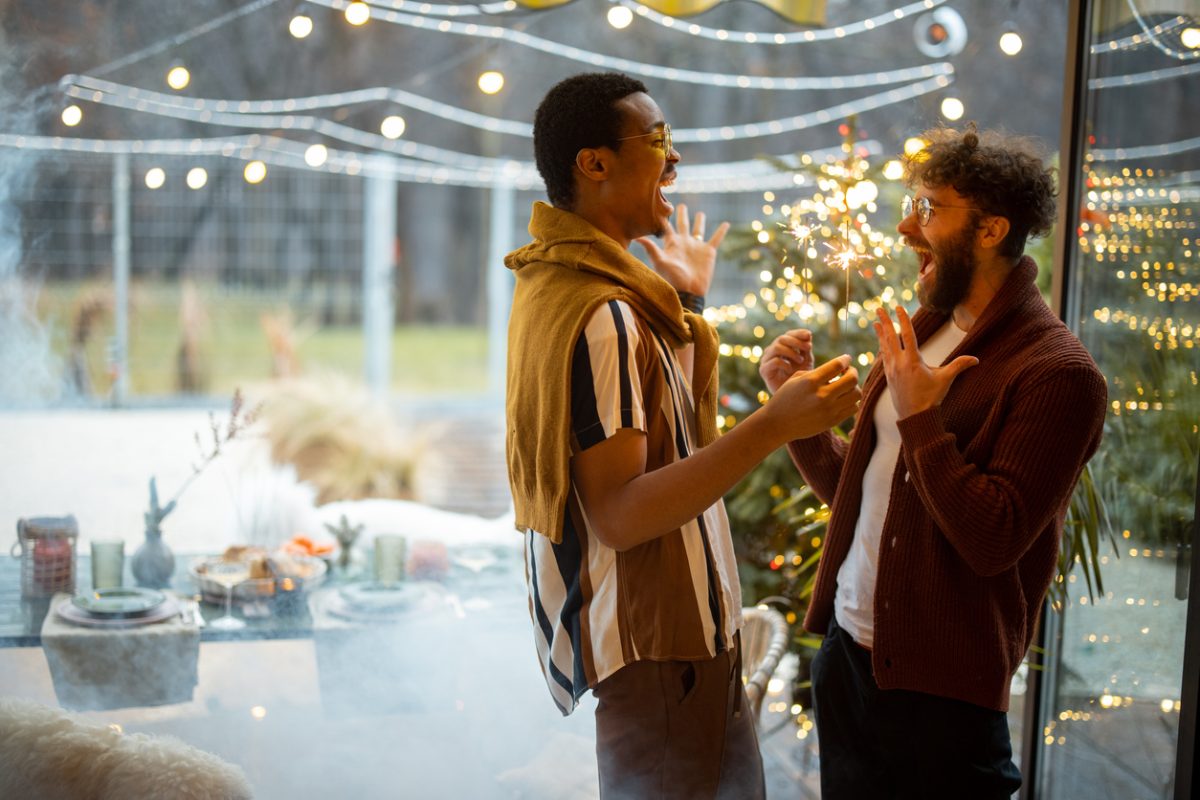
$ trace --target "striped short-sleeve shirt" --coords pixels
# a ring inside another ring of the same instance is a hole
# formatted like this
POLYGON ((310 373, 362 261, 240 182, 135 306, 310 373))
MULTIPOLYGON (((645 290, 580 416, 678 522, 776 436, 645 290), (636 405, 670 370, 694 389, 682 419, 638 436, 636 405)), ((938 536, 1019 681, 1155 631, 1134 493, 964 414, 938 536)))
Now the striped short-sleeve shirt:
MULTIPOLYGON (((622 553, 605 546, 595 536, 574 487, 568 499, 560 545, 533 531, 526 531, 525 557, 530 610, 540 662, 554 700, 564 714, 569 714, 586 691, 622 667, 639 660, 704 660, 732 647, 733 636, 741 624, 741 595, 727 517, 721 500, 678 529, 622 553)), ((624 303, 614 300, 597 307, 574 348, 571 379, 572 452, 580 452, 603 441, 624 427, 646 434, 648 472, 691 455, 698 441, 692 393, 671 346, 624 303)))

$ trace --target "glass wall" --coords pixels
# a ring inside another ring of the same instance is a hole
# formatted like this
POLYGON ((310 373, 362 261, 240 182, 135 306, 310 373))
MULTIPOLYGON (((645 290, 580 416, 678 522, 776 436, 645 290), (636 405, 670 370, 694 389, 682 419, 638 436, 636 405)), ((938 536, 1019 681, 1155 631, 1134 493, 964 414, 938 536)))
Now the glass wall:
POLYGON ((1038 798, 1165 798, 1175 796, 1189 574, 1192 554, 1200 411, 1200 271, 1197 267, 1197 222, 1200 217, 1200 172, 1194 168, 1200 147, 1200 121, 1194 110, 1200 64, 1200 29, 1194 3, 1133 3, 1122 0, 1079 4, 1087 10, 1081 147, 1064 178, 1079 182, 1069 217, 1074 235, 1068 259, 1067 315, 1107 378, 1110 403, 1104 441, 1089 470, 1100 505, 1099 582, 1091 586, 1078 574, 1070 580, 1062 614, 1049 613, 1048 697, 1042 717, 1038 798))

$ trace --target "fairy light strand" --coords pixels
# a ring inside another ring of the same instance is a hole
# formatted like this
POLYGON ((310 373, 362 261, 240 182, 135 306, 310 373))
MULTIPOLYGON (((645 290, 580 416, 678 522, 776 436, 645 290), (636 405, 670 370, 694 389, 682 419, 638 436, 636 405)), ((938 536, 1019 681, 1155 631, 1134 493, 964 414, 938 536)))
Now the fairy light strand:
POLYGON ((1188 139, 1163 144, 1088 150, 1087 154, 1088 158, 1095 161, 1118 161, 1169 156, 1198 149, 1200 149, 1200 136, 1188 139))
MULTIPOLYGON (((497 160, 493 166, 467 169, 448 164, 431 164, 392 155, 382 156, 329 149, 325 163, 310 165, 303 159, 309 143, 299 143, 286 138, 256 134, 238 137, 175 139, 108 140, 9 134, 0 134, 0 147, 41 151, 62 151, 103 155, 118 154, 180 156, 218 156, 243 160, 258 158, 274 166, 356 175, 378 175, 408 182, 435 183, 476 188, 510 184, 521 190, 539 190, 541 181, 532 162, 497 160)), ((777 171, 763 160, 682 168, 674 190, 688 194, 733 194, 758 192, 767 189, 796 188, 791 173, 777 171)), ((813 157, 831 157, 841 151, 840 145, 813 151, 813 157)), ((868 149, 879 150, 880 144, 870 141, 868 149)))
MULTIPOLYGON (((505 27, 436 19, 389 10, 380 13, 379 20, 422 30, 429 30, 491 40, 501 40, 595 67, 608 68, 626 73, 678 82, 741 88, 766 89, 781 91, 833 90, 888 85, 952 74, 953 68, 948 62, 877 72, 826 77, 768 77, 744 74, 718 73, 669 67, 605 55, 556 42, 505 27)), ((341 10, 347 5, 346 0, 306 0, 311 3, 341 10)))
MULTIPOLYGON (((411 142, 394 142, 332 121, 277 111, 310 110, 386 100, 476 128, 531 138, 533 126, 467 111, 399 90, 380 87, 326 95, 258 101, 227 99, 185 98, 84 76, 65 76, 60 83, 65 94, 74 98, 169 117, 213 124, 260 128, 300 128, 315 130, 343 141, 385 151, 416 155, 411 142)), ((951 83, 948 77, 941 76, 803 114, 779 119, 727 126, 673 130, 674 137, 678 142, 693 143, 750 139, 803 130, 855 114, 885 107, 940 90, 951 83)))
POLYGON ((1181 77, 1185 77, 1200 72, 1200 63, 1182 66, 1165 68, 1140 73, 1089 79, 1088 84, 1090 89, 1103 89, 1141 85, 1181 77))
POLYGON ((1178 51, 1166 45, 1148 25, 1137 9, 1134 0, 1126 0, 1132 15, 1149 40, 1156 48, 1169 57, 1179 60, 1193 60, 1200 57, 1200 50, 1188 52, 1178 51))
MULTIPOLYGON (((1150 37, 1142 32, 1118 39, 1112 40, 1091 45, 1090 53, 1100 55, 1108 53, 1140 48, 1151 41, 1150 37)), ((1190 22, 1187 17, 1180 15, 1161 23, 1150 29, 1153 34, 1169 33, 1190 22)))
POLYGON ((921 0, 891 11, 858 21, 817 30, 782 32, 732 30, 708 27, 692 22, 685 22, 657 11, 633 0, 615 0, 616 3, 629 9, 639 16, 668 30, 708 39, 734 44, 775 45, 798 44, 841 39, 850 36, 875 30, 906 18, 910 15, 932 9, 949 1, 947 0, 921 0))

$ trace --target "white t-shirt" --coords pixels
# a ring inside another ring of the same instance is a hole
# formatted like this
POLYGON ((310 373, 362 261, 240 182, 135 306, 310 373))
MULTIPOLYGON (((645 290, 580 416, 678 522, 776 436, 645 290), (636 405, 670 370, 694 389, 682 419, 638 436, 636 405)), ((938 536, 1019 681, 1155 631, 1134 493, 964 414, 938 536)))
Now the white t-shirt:
MULTIPOLYGON (((889 504, 892 481, 899 457, 901 442, 897 423, 898 416, 889 390, 881 394, 873 413, 876 438, 875 448, 863 477, 861 505, 852 545, 838 573, 835 600, 835 612, 838 625, 848 632, 860 645, 869 648, 873 646, 874 599, 880 539, 889 504)), ((965 333, 950 320, 925 342, 920 351, 923 360, 930 366, 940 365, 965 337, 965 333)))

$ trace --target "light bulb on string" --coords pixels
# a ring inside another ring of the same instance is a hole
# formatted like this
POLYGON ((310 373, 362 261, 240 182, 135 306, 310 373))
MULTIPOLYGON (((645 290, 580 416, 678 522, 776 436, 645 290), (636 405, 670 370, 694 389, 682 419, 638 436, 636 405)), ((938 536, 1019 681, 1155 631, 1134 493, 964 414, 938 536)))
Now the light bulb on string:
POLYGON ((255 160, 247 163, 244 169, 243 175, 246 182, 253 185, 261 183, 265 178, 267 174, 267 168, 264 162, 260 160, 255 160))
POLYGON ((64 125, 71 127, 77 126, 82 120, 83 114, 81 108, 77 105, 69 105, 61 112, 61 119, 64 125))
POLYGON ((320 143, 309 146, 306 150, 304 156, 305 163, 312 167, 319 167, 326 163, 328 156, 328 150, 326 146, 320 143))
POLYGON ((354 26, 361 26, 365 24, 369 21, 371 13, 370 8, 366 3, 357 0, 348 5, 345 10, 344 15, 348 23, 354 26))
POLYGON ((607 13, 607 20, 611 27, 620 30, 629 26, 633 19, 633 14, 631 10, 623 6, 613 6, 607 13))
POLYGON ((291 35, 297 39, 304 39, 312 33, 313 27, 313 23, 312 18, 302 13, 298 13, 290 19, 288 28, 291 35))
POLYGON ((1200 48, 1200 28, 1194 27, 1188 27, 1183 30, 1180 35, 1180 40, 1183 45, 1190 49, 1196 49, 1200 48))
POLYGON ((955 97, 947 97, 942 100, 940 107, 941 114, 947 119, 951 121, 955 121, 961 118, 965 111, 964 103, 959 99, 955 97))
POLYGON ((999 39, 998 44, 1001 51, 1009 56, 1014 56, 1018 54, 1023 47, 1023 41, 1014 24, 1010 22, 1005 25, 1005 29, 999 39))
POLYGON ((190 83, 190 73, 186 67, 180 64, 176 64, 167 72, 166 81, 169 87, 177 91, 184 90, 190 83))
POLYGON ((909 137, 904 143, 903 149, 905 154, 911 157, 917 153, 925 149, 927 143, 922 139, 918 137, 909 137))
POLYGON ((195 167, 188 171, 186 178, 186 182, 189 188, 196 190, 203 188, 206 184, 208 179, 207 171, 201 167, 195 167))
POLYGON ((144 178, 145 184, 149 189, 154 190, 161 188, 165 183, 166 175, 164 170, 159 167, 153 167, 147 171, 144 178))
POLYGON ((398 139, 403 135, 406 129, 406 124, 404 119, 399 116, 393 115, 385 118, 382 122, 380 128, 382 135, 389 139, 398 139))
POLYGON ((490 95, 496 94, 503 88, 505 81, 504 75, 498 71, 491 70, 481 73, 478 79, 477 84, 481 92, 490 95))

